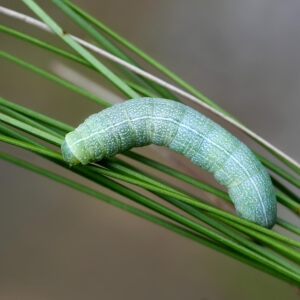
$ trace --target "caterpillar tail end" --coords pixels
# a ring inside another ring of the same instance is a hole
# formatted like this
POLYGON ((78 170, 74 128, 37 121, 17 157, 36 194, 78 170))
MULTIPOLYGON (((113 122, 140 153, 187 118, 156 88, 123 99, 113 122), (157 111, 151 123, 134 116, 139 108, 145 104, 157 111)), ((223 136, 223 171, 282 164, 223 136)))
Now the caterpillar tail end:
POLYGON ((238 202, 234 202, 237 213, 240 217, 247 220, 264 227, 270 229, 275 225, 277 217, 277 210, 276 197, 272 186, 270 186, 269 193, 268 197, 264 198, 260 204, 254 203, 250 203, 238 202), (261 204, 263 204, 263 209, 261 204))
POLYGON ((80 162, 73 153, 69 147, 66 141, 67 140, 64 140, 61 146, 62 155, 64 160, 68 163, 70 167, 76 165, 80 163, 80 162))

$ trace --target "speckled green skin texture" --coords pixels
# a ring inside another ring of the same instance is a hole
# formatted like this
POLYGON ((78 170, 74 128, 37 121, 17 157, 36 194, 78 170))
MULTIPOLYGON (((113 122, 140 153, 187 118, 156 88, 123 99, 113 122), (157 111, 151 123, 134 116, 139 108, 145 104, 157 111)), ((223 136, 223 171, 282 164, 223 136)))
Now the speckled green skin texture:
POLYGON ((141 98, 126 101, 104 110, 97 114, 92 115, 74 131, 67 134, 62 145, 62 153, 65 160, 71 165, 80 163, 84 165, 104 158, 113 156, 134 147, 140 147, 151 144, 166 146, 190 159, 193 163, 214 174, 217 181, 228 188, 229 195, 235 205, 238 215, 243 218, 265 227, 272 227, 276 220, 276 201, 274 189, 267 171, 249 148, 216 123, 193 109, 180 103, 170 100, 151 98, 141 98))

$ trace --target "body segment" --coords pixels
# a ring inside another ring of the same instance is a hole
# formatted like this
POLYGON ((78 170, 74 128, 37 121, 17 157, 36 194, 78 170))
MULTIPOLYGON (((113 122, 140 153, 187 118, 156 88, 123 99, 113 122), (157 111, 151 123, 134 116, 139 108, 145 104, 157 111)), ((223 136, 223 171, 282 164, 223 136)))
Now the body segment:
POLYGON ((276 202, 275 193, 268 173, 250 149, 223 128, 205 116, 189 107, 177 102, 169 100, 152 98, 140 98, 126 101, 91 116, 74 131, 66 135, 62 148, 63 157, 71 166, 79 163, 84 164, 110 157, 135 147, 140 147, 151 144, 166 146, 190 159, 193 163, 214 174, 218 182, 227 187, 230 197, 234 203, 239 216, 265 227, 272 227, 276 219, 276 202))

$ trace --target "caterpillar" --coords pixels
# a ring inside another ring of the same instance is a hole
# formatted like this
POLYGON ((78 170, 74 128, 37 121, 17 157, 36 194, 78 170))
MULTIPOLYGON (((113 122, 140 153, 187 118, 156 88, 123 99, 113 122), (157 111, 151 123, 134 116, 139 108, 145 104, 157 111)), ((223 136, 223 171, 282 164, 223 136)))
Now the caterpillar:
POLYGON ((190 107, 171 100, 154 98, 140 98, 126 101, 115 105, 89 117, 73 131, 67 134, 61 148, 64 160, 71 166, 81 163, 83 165, 116 155, 134 147, 140 147, 151 144, 165 146, 189 159, 195 164, 212 173, 218 182, 228 188, 229 195, 235 206, 238 215, 245 219, 270 229, 276 221, 276 201, 275 192, 269 174, 251 150, 243 143, 215 122, 190 107))

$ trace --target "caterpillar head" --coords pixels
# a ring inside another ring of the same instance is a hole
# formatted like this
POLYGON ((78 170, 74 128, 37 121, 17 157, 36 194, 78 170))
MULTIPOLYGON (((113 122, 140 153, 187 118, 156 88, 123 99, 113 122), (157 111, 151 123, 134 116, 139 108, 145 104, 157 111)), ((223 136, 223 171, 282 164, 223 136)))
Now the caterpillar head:
POLYGON ((62 155, 64 160, 71 166, 79 164, 80 162, 76 157, 72 151, 71 150, 66 140, 65 138, 61 146, 62 155))

